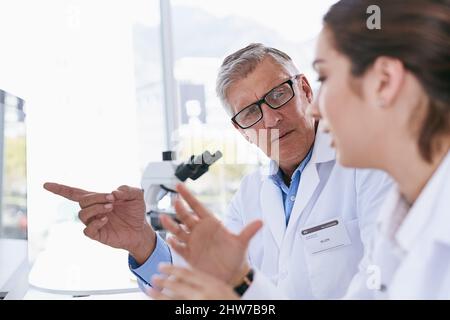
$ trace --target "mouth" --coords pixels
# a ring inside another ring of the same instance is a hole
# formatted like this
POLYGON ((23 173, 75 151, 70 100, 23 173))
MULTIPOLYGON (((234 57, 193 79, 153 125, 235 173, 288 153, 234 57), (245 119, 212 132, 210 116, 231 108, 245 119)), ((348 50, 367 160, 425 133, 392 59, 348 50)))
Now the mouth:
POLYGON ((272 142, 276 141, 278 139, 278 141, 280 141, 287 137, 288 136, 293 132, 295 131, 293 130, 289 131, 288 131, 282 134, 277 138, 273 139, 272 138, 272 142))

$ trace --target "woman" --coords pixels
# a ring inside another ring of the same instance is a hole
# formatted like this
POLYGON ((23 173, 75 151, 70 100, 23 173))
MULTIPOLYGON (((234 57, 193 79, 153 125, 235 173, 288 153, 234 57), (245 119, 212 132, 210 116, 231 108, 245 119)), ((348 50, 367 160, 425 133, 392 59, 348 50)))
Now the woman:
MULTIPOLYGON (((341 164, 351 167, 381 169, 389 173, 398 184, 386 200, 368 258, 371 262, 367 280, 351 283, 347 298, 436 299, 450 299, 450 50, 450 3, 443 0, 411 0, 407 2, 396 0, 381 0, 377 2, 381 10, 381 29, 368 30, 366 9, 372 4, 372 0, 341 0, 330 8, 324 19, 324 27, 319 37, 314 65, 322 84, 311 110, 312 114, 320 120, 322 129, 330 133, 341 164)), ((165 271, 171 278, 158 278, 157 283, 170 291, 161 292, 153 290, 151 295, 156 298, 192 298, 194 293, 196 298, 238 298, 229 286, 201 272, 165 266, 165 271), (216 292, 213 297, 208 292, 216 292)), ((265 286, 258 284, 260 290, 265 286)))

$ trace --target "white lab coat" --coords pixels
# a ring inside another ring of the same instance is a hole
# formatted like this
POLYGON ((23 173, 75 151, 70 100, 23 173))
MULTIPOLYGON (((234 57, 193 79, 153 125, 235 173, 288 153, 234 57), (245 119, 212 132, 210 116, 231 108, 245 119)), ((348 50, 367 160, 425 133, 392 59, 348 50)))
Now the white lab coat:
POLYGON ((335 152, 330 146, 330 135, 318 132, 315 141, 311 158, 302 174, 295 202, 287 228, 281 191, 263 171, 259 170, 245 177, 242 182, 239 190, 234 196, 225 219, 225 225, 237 233, 247 224, 255 219, 262 219, 264 223, 263 227, 251 241, 248 254, 251 265, 257 270, 253 284, 247 291, 243 298, 254 299, 286 298, 295 299, 330 299, 342 297, 346 292, 350 283, 360 270, 365 273, 366 267, 362 259, 367 245, 374 231, 377 214, 386 194, 392 186, 390 178, 384 173, 379 171, 351 169, 345 168, 336 163, 335 152), (344 222, 352 244, 314 254, 307 253, 300 232, 306 227, 314 226, 338 217, 344 222))
POLYGON ((368 257, 370 271, 366 281, 356 281, 352 284, 346 298, 401 299, 450 299, 450 152, 449 152, 410 209, 395 188, 388 196, 380 214, 376 232, 368 257))
MULTIPOLYGON (((366 257, 366 273, 361 272, 359 277, 355 277, 345 297, 349 299, 450 299, 450 151, 410 209, 395 188, 388 195, 380 212, 374 237, 371 239, 366 257)), ((253 284, 247 291, 243 298, 272 298, 279 299, 285 297, 285 293, 276 286, 261 272, 256 272, 253 284)))

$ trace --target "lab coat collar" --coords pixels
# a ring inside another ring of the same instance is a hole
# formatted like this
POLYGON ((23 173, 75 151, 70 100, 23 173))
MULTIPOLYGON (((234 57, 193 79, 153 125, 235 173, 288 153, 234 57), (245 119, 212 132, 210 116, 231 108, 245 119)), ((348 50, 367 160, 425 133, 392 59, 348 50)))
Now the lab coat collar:
MULTIPOLYGON (((335 160, 335 151, 330 147, 331 138, 328 134, 322 133, 319 128, 316 134, 315 140, 311 157, 302 174, 299 186, 299 189, 303 190, 301 197, 297 196, 291 215, 289 224, 286 229, 283 201, 281 191, 271 179, 266 177, 266 179, 263 183, 261 191, 261 206, 264 218, 279 248, 281 248, 282 243, 286 233, 290 234, 295 231, 295 222, 300 216, 319 184, 320 180, 318 172, 317 164, 335 160)), ((270 172, 277 172, 279 166, 273 162, 270 165, 270 172)))
POLYGON ((433 221, 433 227, 435 231, 434 233, 436 241, 446 244, 450 246, 450 217, 449 213, 450 203, 450 150, 446 156, 438 170, 440 171, 439 175, 441 176, 440 183, 434 191, 435 197, 435 205, 433 209, 436 211, 436 217, 433 221))
POLYGON ((407 251, 411 249, 417 239, 425 232, 427 228, 431 228, 432 232, 431 236, 437 240, 450 244, 450 216, 448 216, 450 179, 450 151, 444 159, 423 190, 417 199, 399 228, 395 237, 398 244, 407 251))
MULTIPOLYGON (((320 122, 319 124, 314 141, 313 148, 311 158, 308 163, 308 165, 328 162, 336 159, 336 152, 331 146, 331 136, 327 133, 322 132, 320 122)), ((278 173, 279 167, 277 161, 271 160, 269 164, 269 177, 278 173)))
POLYGON ((391 190, 387 195, 379 211, 379 214, 377 218, 377 228, 381 233, 385 237, 391 241, 395 241, 396 232, 403 219, 408 213, 410 209, 409 205, 405 201, 398 189, 398 185, 394 185, 391 190))
POLYGON ((269 178, 262 183, 260 194, 260 205, 262 209, 262 216, 266 226, 267 226, 272 234, 276 244, 280 249, 284 237, 286 228, 285 223, 285 218, 283 201, 281 191, 269 178))
POLYGON ((322 127, 320 122, 317 130, 315 139, 313 152, 309 163, 323 163, 331 161, 336 159, 336 153, 335 149, 331 145, 331 138, 330 134, 322 132, 321 127, 322 127))

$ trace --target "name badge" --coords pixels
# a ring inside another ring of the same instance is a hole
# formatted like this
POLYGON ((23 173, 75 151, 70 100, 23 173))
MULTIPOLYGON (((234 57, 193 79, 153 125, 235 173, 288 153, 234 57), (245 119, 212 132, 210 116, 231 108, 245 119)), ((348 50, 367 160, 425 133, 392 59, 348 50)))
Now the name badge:
POLYGON ((311 254, 315 254, 326 251, 332 249, 352 244, 344 223, 341 222, 340 219, 333 219, 333 220, 325 222, 319 225, 307 228, 308 229, 301 230, 301 235, 304 241, 307 251, 311 254))

